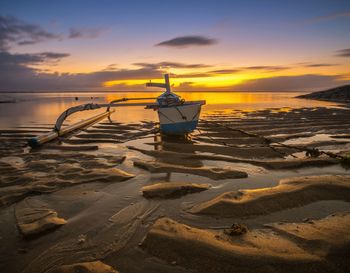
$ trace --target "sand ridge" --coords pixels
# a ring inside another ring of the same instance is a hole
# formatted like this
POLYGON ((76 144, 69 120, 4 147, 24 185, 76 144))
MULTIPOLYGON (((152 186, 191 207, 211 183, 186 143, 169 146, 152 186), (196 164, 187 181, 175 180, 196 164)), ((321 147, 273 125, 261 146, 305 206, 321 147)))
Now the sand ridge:
POLYGON ((350 236, 350 213, 342 213, 309 223, 285 224, 281 225, 273 224, 273 228, 255 229, 238 236, 228 236, 222 231, 204 230, 182 224, 168 218, 160 218, 153 226, 142 243, 142 247, 148 252, 171 263, 175 263, 187 268, 194 269, 198 272, 238 272, 327 272, 334 270, 338 273, 337 264, 329 263, 326 258, 336 253, 340 257, 346 256, 349 250, 350 236), (312 239, 323 243, 322 248, 315 247, 312 240, 305 240, 311 234, 312 239), (342 237, 334 241, 327 234, 337 235, 342 237), (298 228, 297 232, 290 232, 296 224, 298 228))
POLYGON ((249 176, 246 172, 234 170, 229 168, 220 168, 216 167, 212 168, 208 167, 191 167, 164 163, 153 161, 148 162, 146 161, 134 160, 134 166, 142 168, 148 170, 153 173, 159 173, 176 172, 194 174, 196 175, 208 177, 215 180, 235 178, 245 178, 249 176))
POLYGON ((343 200, 350 201, 350 176, 328 175, 316 176, 298 177, 282 179, 279 185, 275 187, 258 189, 243 190, 232 192, 227 192, 211 200, 193 206, 190 210, 191 213, 200 214, 208 214, 226 217, 243 217, 253 215, 265 214, 289 208, 301 206, 311 203, 318 200, 343 200))
POLYGON ((238 163, 245 163, 258 166, 267 169, 294 169, 306 167, 317 166, 317 167, 337 164, 340 162, 336 159, 325 157, 310 158, 292 159, 285 159, 261 160, 247 159, 229 156, 220 155, 216 154, 203 154, 189 153, 169 151, 159 150, 150 150, 142 149, 132 146, 127 146, 128 148, 156 158, 163 161, 184 162, 188 161, 192 164, 199 160, 208 160, 229 162, 238 163))
POLYGON ((54 270, 53 273, 80 273, 78 272, 85 273, 119 273, 115 269, 110 266, 105 264, 100 261, 93 261, 95 262, 75 263, 77 264, 65 265, 61 266, 54 270))
POLYGON ((26 199, 17 204, 15 208, 15 214, 17 222, 17 225, 21 233, 26 237, 30 237, 36 235, 42 234, 48 231, 63 225, 67 223, 65 219, 58 217, 57 212, 53 210, 48 208, 45 204, 34 199, 26 198, 26 199))
POLYGON ((164 182, 162 183, 158 183, 142 187, 141 190, 143 195, 147 198, 160 198, 175 197, 191 193, 201 192, 210 188, 210 185, 208 184, 184 183, 186 182, 164 182))

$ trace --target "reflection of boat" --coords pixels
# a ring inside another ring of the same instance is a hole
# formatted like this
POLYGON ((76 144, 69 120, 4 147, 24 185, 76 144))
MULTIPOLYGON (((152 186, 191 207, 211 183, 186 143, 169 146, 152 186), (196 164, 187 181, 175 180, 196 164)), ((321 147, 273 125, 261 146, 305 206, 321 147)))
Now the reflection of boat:
POLYGON ((157 104, 151 104, 146 106, 146 109, 153 109, 157 110, 159 118, 160 124, 160 129, 162 133, 170 135, 182 135, 187 134, 193 131, 197 126, 200 114, 201 106, 206 103, 204 100, 200 101, 191 101, 187 102, 180 98, 179 96, 172 92, 170 88, 169 75, 165 73, 164 77, 165 79, 165 83, 147 83, 146 86, 159 87, 167 89, 164 93, 157 98, 157 104))

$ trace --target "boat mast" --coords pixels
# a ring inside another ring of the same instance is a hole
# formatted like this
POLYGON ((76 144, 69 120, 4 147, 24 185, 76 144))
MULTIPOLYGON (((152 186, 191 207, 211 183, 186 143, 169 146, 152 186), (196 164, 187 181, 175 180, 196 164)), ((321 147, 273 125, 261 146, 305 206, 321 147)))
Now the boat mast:
POLYGON ((165 93, 167 94, 172 93, 171 90, 169 76, 169 74, 164 74, 164 77, 165 83, 154 83, 150 81, 149 83, 146 83, 146 86, 149 87, 157 87, 164 88, 166 89, 165 93))
POLYGON ((177 95, 171 91, 169 76, 169 74, 164 74, 164 78, 165 82, 163 83, 154 83, 152 82, 146 83, 147 88, 148 87, 156 87, 165 88, 165 92, 160 95, 157 99, 158 104, 162 106, 165 106, 177 104, 181 101, 181 98, 177 95))
POLYGON ((164 74, 165 83, 166 93, 171 93, 170 82, 169 78, 169 74, 164 74))

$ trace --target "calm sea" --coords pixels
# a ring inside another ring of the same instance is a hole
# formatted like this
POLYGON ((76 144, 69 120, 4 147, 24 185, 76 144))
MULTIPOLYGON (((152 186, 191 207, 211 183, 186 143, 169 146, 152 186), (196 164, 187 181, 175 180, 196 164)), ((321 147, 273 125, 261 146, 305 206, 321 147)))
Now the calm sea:
MULTIPOLYGON (((105 103, 118 98, 147 97, 158 97, 162 92, 128 92, 106 93, 87 92, 73 93, 64 92, 56 93, 0 93, 0 98, 6 98, 11 97, 16 99, 17 103, 0 103, 0 128, 32 124, 54 124, 58 116, 65 110, 70 107, 81 104, 90 103, 105 103)), ((273 108, 299 108, 304 107, 331 106, 336 104, 334 103, 297 99, 294 97, 300 94, 300 92, 180 92, 179 95, 187 100, 206 100, 207 104, 203 108, 203 112, 222 111, 229 111, 233 109, 238 109, 247 111, 260 109, 273 108)), ((116 112, 112 116, 113 120, 129 123, 144 120, 157 120, 156 113, 152 110, 145 110, 144 107, 125 107, 121 108, 116 108, 116 112)), ((82 113, 74 114, 67 122, 71 122, 83 119, 104 110, 95 110, 82 113)))

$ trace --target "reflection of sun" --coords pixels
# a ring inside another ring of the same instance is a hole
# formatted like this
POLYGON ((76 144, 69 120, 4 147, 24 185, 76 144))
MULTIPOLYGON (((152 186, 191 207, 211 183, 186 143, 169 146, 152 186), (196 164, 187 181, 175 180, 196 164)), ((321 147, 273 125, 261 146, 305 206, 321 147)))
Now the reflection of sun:
MULTIPOLYGON (((211 92, 178 92, 177 94, 181 97, 187 101, 206 100, 206 104, 225 104, 248 103, 253 103, 257 102, 262 99, 267 100, 272 100, 271 95, 267 95, 263 93, 255 94, 257 93, 235 92, 227 92, 213 91, 211 92)), ((116 99, 127 98, 139 98, 144 97, 155 98, 159 96, 162 92, 162 91, 158 92, 124 92, 112 94, 106 94, 106 101, 111 101, 116 99)))
POLYGON ((226 104, 245 103, 249 103, 256 102, 258 98, 257 96, 252 94, 241 92, 190 92, 188 93, 179 93, 181 96, 187 100, 206 100, 207 105, 208 104, 226 104))
MULTIPOLYGON (((147 97, 148 98, 152 98, 156 99, 162 92, 123 92, 113 94, 107 93, 106 96, 106 101, 110 102, 111 101, 118 99, 125 98, 143 98, 147 97)), ((155 102, 151 99, 149 101, 155 102)))

